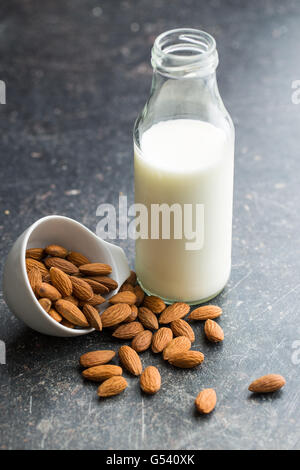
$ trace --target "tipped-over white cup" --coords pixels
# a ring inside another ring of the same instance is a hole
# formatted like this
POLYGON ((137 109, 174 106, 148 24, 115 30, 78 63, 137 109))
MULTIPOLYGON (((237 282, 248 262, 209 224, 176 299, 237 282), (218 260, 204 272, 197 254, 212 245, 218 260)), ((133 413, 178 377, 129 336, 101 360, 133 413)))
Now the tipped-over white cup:
MULTIPOLYGON (((40 305, 32 290, 28 280, 25 261, 25 253, 28 248, 43 248, 50 244, 59 244, 72 251, 81 252, 93 262, 99 262, 109 264, 112 268, 111 277, 120 285, 128 278, 130 271, 127 259, 122 249, 101 239, 80 223, 67 217, 52 215, 40 219, 32 225, 16 240, 7 257, 4 269, 3 282, 3 292, 5 301, 12 312, 31 328, 44 334, 61 337, 69 337, 83 335, 92 332, 94 328, 80 329, 73 329, 63 326, 52 318, 40 305)), ((113 291, 110 296, 117 292, 113 291)))

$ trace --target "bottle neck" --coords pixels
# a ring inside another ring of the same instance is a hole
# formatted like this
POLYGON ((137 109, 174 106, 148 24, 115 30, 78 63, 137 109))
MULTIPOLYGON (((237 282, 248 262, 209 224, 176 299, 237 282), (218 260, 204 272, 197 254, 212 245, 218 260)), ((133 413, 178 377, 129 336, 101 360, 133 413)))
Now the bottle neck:
POLYGON ((179 29, 166 32, 161 35, 155 40, 152 52, 151 62, 154 70, 154 74, 162 75, 163 77, 175 79, 211 77, 214 73, 218 64, 218 55, 214 38, 207 33, 202 31, 191 29, 179 29))

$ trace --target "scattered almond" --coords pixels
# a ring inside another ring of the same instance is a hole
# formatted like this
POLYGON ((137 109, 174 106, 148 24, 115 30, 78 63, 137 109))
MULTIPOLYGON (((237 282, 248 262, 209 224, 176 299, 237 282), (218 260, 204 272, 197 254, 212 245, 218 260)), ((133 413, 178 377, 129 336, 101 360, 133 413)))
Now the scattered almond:
POLYGON ((37 267, 40 270, 42 277, 43 278, 48 275, 48 271, 44 264, 41 262, 35 259, 31 258, 26 258, 26 260, 25 260, 27 272, 29 272, 33 267, 37 267))
POLYGON ((166 348, 163 351, 163 359, 168 360, 173 356, 177 354, 183 353, 187 351, 191 348, 191 341, 185 336, 179 336, 170 341, 166 348))
POLYGON ((98 294, 95 294, 89 301, 85 301, 88 303, 93 306, 97 306, 105 302, 106 301, 105 298, 104 298, 98 294))
POLYGON ((100 283, 109 289, 109 291, 117 289, 118 285, 118 283, 114 280, 111 278, 107 276, 90 276, 89 279, 91 279, 95 281, 100 283))
POLYGON ((172 365, 173 365, 180 368, 192 368, 202 363, 204 359, 204 356, 202 352, 196 351, 189 350, 189 351, 178 353, 170 356, 168 360, 172 365))
MULTIPOLYGON (((59 323, 61 323, 63 319, 62 317, 55 309, 51 308, 50 309, 48 313, 53 319, 59 323)), ((72 329, 75 326, 70 324, 72 329)), ((65 326, 67 326, 66 324, 65 326)))
POLYGON ((87 327, 90 325, 89 324, 81 310, 75 305, 71 302, 61 299, 56 302, 55 307, 59 314, 61 315, 67 320, 73 324, 79 326, 83 327, 87 327))
POLYGON ((90 260, 82 254, 78 252, 72 251, 67 255, 67 260, 71 262, 73 264, 78 267, 85 264, 90 264, 90 260))
POLYGON ((135 286, 137 282, 137 278, 136 273, 132 270, 131 269, 130 275, 125 282, 131 284, 133 286, 135 286))
POLYGON ((180 336, 186 336, 192 342, 196 341, 195 340, 195 335, 193 330, 189 324, 185 321, 181 319, 179 319, 171 322, 170 326, 175 337, 180 336))
POLYGON ((53 285, 61 294, 64 297, 70 296, 72 293, 73 288, 72 287, 72 283, 68 275, 64 272, 58 268, 52 267, 50 269, 50 275, 51 281, 53 285))
POLYGON ((98 396, 103 398, 117 395, 124 391, 127 388, 128 384, 125 378, 121 376, 114 376, 109 379, 105 380, 98 388, 98 396))
POLYGON ((39 297, 45 297, 49 299, 54 302, 62 297, 59 291, 53 286, 47 283, 42 282, 38 287, 37 290, 39 297))
POLYGON ((73 294, 79 299, 83 301, 88 302, 93 298, 94 294, 91 286, 84 280, 80 278, 75 277, 71 276, 70 279, 72 284, 73 290, 73 294))
POLYGON ((144 329, 143 325, 139 322, 129 322, 131 323, 126 323, 119 326, 114 332, 112 336, 119 339, 131 339, 135 337, 138 333, 144 330, 144 329))
POLYGON ((131 312, 130 316, 126 318, 126 322, 131 322, 135 321, 138 315, 138 307, 137 309, 136 305, 132 305, 130 306, 131 308, 131 312))
POLYGON ((136 376, 141 374, 142 372, 142 364, 139 356, 135 350, 130 347, 126 345, 124 346, 120 346, 118 354, 119 354, 119 358, 123 366, 131 373, 136 376))
POLYGON ((101 316, 102 326, 105 327, 110 327, 118 324, 124 321, 131 313, 131 309, 129 305, 120 303, 121 304, 116 304, 109 307, 103 312, 101 316))
POLYGON ((45 249, 45 253, 53 257, 66 258, 66 257, 68 254, 68 250, 63 247, 59 245, 51 244, 53 245, 48 245, 45 249))
POLYGON ((40 248, 32 248, 26 250, 26 254, 25 257, 27 258, 31 258, 40 261, 43 257, 44 253, 44 249, 40 248))
POLYGON ((155 353, 159 353, 163 351, 173 339, 173 334, 171 329, 166 327, 162 327, 154 333, 152 341, 152 351, 155 353))
POLYGON ((152 330, 157 330, 159 327, 158 321, 156 316, 151 310, 146 307, 140 307, 138 311, 138 318, 145 328, 152 330))
POLYGON ((93 381, 100 382, 110 378, 110 377, 117 376, 121 376, 123 371, 121 367, 114 365, 105 364, 105 365, 94 366, 84 370, 82 374, 84 378, 93 381))
POLYGON ((79 268, 80 272, 85 275, 90 276, 106 275, 111 273, 112 269, 110 265, 102 263, 88 263, 90 264, 81 265, 79 268))
POLYGON ((191 307, 187 304, 182 302, 177 302, 167 307, 160 316, 159 319, 159 323, 162 324, 166 324, 170 323, 175 320, 180 319, 189 313, 191 307))
POLYGON ((135 304, 136 300, 136 297, 134 293, 129 291, 124 291, 116 294, 109 299, 110 304, 124 303, 130 305, 131 305, 135 304))
POLYGON ((50 299, 48 298, 40 298, 39 301, 40 304, 43 309, 48 313, 50 311, 52 303, 50 299))
POLYGON ((158 392, 160 390, 161 386, 161 377, 159 372, 157 368, 153 366, 148 366, 142 373, 140 377, 140 386, 143 391, 144 392, 148 394, 154 394, 158 392))
POLYGON ((134 292, 136 296, 136 305, 139 307, 143 302, 145 295, 144 291, 142 289, 139 285, 136 285, 134 288, 134 292))
POLYGON ((86 303, 83 307, 83 313, 87 320, 90 326, 96 330, 101 331, 102 331, 102 325, 101 318, 97 310, 92 306, 86 303))
POLYGON ((57 257, 50 257, 45 259, 45 265, 50 269, 51 267, 55 267, 60 269, 67 274, 71 275, 75 275, 79 273, 79 269, 76 266, 65 259, 57 257))
POLYGON ((248 389, 249 391, 257 393, 267 393, 274 392, 282 388, 286 383, 286 381, 283 376, 282 376, 278 374, 268 374, 257 379, 251 383, 248 389))
POLYGON ((166 307, 165 302, 164 304, 163 300, 156 296, 147 296, 144 298, 143 305, 143 306, 149 308, 153 313, 158 314, 162 312, 166 307))
POLYGON ((117 354, 113 351, 109 350, 96 350, 98 351, 93 351, 86 353, 81 356, 79 361, 81 366, 88 368, 105 364, 111 361, 113 357, 117 354))
POLYGON ((150 346, 152 341, 152 337, 153 335, 151 331, 148 330, 144 330, 140 332, 133 338, 131 345, 131 346, 135 351, 139 353, 144 351, 148 349, 150 346))
POLYGON ((205 321, 204 331, 206 336, 209 341, 214 342, 220 342, 224 340, 224 333, 221 327, 214 321, 210 319, 209 319, 205 321))
POLYGON ((203 306, 196 309, 191 312, 188 318, 188 320, 201 320, 214 319, 222 315, 222 310, 220 307, 213 305, 206 305, 208 306, 203 306))
POLYGON ((38 267, 34 266, 33 266, 31 270, 28 273, 28 279, 32 289, 35 295, 38 295, 38 291, 39 287, 42 282, 42 276, 41 272, 38 267))
POLYGON ((216 405, 217 400, 217 396, 215 390, 211 388, 207 388, 209 389, 203 389, 198 395, 195 400, 195 405, 199 413, 204 414, 208 414, 212 412, 216 405))
POLYGON ((95 294, 105 294, 109 293, 109 289, 104 285, 92 279, 86 278, 84 278, 84 281, 89 284, 95 294))

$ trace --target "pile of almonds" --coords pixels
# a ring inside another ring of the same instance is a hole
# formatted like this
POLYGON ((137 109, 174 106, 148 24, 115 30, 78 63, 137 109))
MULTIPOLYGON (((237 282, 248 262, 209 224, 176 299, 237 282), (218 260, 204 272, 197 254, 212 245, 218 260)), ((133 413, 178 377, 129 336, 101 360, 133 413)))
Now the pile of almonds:
MULTIPOLYGON (((30 284, 41 305, 51 317, 65 326, 85 328, 90 326, 100 331, 104 328, 111 329, 113 337, 123 340, 131 340, 131 345, 124 345, 119 348, 118 354, 121 365, 132 375, 140 377, 140 387, 146 394, 156 394, 161 386, 161 377, 157 368, 153 366, 143 367, 139 354, 151 347, 153 354, 162 353, 164 360, 177 368, 194 368, 205 360, 202 352, 190 349, 196 339, 190 321, 205 321, 204 332, 208 341, 215 343, 224 341, 224 332, 215 319, 221 316, 223 310, 214 304, 197 308, 190 313, 190 306, 182 301, 168 306, 159 297, 146 295, 137 282, 136 274, 132 271, 129 277, 121 287, 118 293, 107 299, 111 305, 100 314, 96 308, 106 301, 105 296, 118 287, 116 282, 109 276, 112 270, 109 265, 101 263, 93 263, 81 253, 71 252, 58 245, 50 245, 43 249, 37 248, 26 250, 26 265, 30 284), (189 314, 187 321, 183 319, 189 314)), ((122 367, 110 363, 116 353, 110 350, 101 350, 85 353, 80 358, 80 364, 84 369, 82 374, 85 379, 101 383, 98 389, 98 396, 103 397, 115 396, 125 390, 128 384, 122 373, 122 367)), ((250 391, 258 393, 272 392, 281 388, 285 383, 284 377, 276 374, 269 374, 258 379, 249 386, 250 391)), ((205 414, 209 413, 215 408, 217 397, 215 390, 210 387, 201 391, 196 398, 195 405, 198 411, 205 414)))

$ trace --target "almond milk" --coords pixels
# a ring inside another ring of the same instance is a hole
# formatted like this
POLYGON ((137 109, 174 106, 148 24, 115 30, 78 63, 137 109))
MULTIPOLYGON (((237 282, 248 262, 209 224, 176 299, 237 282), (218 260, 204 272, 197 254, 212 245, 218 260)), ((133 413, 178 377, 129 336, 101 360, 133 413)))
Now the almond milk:
MULTIPOLYGON (((204 217, 202 223, 203 238, 201 248, 189 250, 187 244, 193 242, 185 237, 183 229, 183 239, 161 239, 151 239, 150 227, 148 239, 136 239, 136 270, 139 281, 144 289, 149 293, 155 294, 168 301, 184 301, 192 303, 198 303, 213 297, 223 289, 230 275, 231 263, 231 241, 234 149, 233 140, 224 130, 204 121, 189 119, 174 119, 159 122, 153 125, 142 134, 139 149, 135 143, 135 202, 144 204, 151 215, 151 204, 166 204, 170 206, 177 203, 184 207, 184 204, 202 204, 204 217)), ((151 222, 149 215, 149 227, 151 222)))

